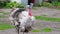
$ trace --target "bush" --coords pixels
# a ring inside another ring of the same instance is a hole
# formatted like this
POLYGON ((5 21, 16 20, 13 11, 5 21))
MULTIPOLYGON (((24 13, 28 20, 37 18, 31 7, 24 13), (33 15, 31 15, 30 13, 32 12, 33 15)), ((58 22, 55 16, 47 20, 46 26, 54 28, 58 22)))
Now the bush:
POLYGON ((39 3, 38 5, 39 7, 43 6, 43 3, 39 3))
POLYGON ((4 8, 7 4, 9 2, 4 1, 1 1, 0 4, 0 8, 4 8))
POLYGON ((47 3, 39 3, 38 7, 39 5, 39 7, 43 6, 46 7, 50 7, 54 5, 50 3, 45 2, 47 3))
POLYGON ((24 5, 23 4, 19 4, 15 2, 9 2, 11 3, 7 3, 6 8, 14 8, 12 7, 19 8, 24 8, 24 5))
POLYGON ((54 6, 50 3, 44 3, 43 6, 48 7, 54 6))
POLYGON ((25 8, 25 5, 21 4, 17 7, 21 8, 25 8))
POLYGON ((55 7, 56 6, 58 5, 58 2, 56 1, 52 3, 55 7))
POLYGON ((56 1, 55 1, 52 3, 54 7, 59 8, 60 8, 60 2, 56 1))
POLYGON ((55 6, 60 6, 60 4, 59 0, 55 0, 51 3, 55 6))
POLYGON ((55 3, 58 5, 55 6, 60 6, 60 2, 55 3))

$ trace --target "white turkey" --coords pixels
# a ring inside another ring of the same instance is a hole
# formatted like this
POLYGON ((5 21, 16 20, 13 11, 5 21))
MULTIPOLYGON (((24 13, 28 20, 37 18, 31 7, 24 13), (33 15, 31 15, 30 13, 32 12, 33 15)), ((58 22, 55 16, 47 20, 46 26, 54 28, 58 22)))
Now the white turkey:
POLYGON ((12 23, 14 23, 15 26, 19 25, 21 32, 23 32, 27 33, 31 30, 35 20, 34 16, 32 16, 31 9, 29 5, 28 5, 26 9, 26 10, 18 8, 17 8, 13 10, 12 11, 10 15, 10 19, 12 23))

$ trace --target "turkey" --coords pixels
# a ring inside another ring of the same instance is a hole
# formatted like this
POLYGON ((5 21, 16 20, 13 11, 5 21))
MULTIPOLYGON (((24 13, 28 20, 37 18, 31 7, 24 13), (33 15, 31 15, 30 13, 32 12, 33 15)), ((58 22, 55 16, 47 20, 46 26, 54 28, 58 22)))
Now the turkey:
POLYGON ((15 26, 19 26, 21 32, 26 33, 28 33, 32 28, 32 27, 34 24, 35 19, 33 15, 32 17, 31 9, 29 5, 28 4, 26 9, 15 8, 17 9, 12 10, 11 14, 10 15, 10 19, 12 23, 14 23, 15 26))

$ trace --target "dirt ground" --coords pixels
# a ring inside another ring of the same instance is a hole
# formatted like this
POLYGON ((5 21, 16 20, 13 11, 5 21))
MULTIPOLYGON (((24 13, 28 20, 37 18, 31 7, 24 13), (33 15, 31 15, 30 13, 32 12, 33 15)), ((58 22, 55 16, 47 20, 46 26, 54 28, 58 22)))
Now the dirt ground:
MULTIPOLYGON (((30 34, 60 34, 60 22, 56 22, 46 21, 36 20, 36 23, 41 25, 36 26, 38 25, 35 25, 35 28, 40 29, 48 27, 53 29, 52 32, 36 32, 38 33, 31 32, 27 33, 30 34)), ((32 10, 32 14, 35 16, 41 16, 46 15, 46 17, 49 17, 60 18, 60 10, 49 8, 43 7, 39 7, 41 8, 36 7, 36 9, 32 10)), ((14 29, 7 29, 9 30, 0 31, 0 34, 17 34, 14 29)), ((0 18, 0 22, 8 22, 9 24, 9 22, 8 18, 4 17, 6 18, 0 18)), ((0 9, 0 11, 4 11, 9 12, 12 10, 10 9, 0 9)), ((22 34, 21 32, 20 34, 22 34)), ((8 15, 7 14, 7 16, 8 16, 8 15)))

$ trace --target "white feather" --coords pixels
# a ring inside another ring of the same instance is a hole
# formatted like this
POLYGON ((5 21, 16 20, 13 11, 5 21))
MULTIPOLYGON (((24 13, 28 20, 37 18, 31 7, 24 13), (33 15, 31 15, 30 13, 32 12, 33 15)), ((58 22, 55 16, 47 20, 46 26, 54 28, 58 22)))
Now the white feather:
POLYGON ((34 16, 30 16, 28 15, 28 11, 24 11, 19 15, 20 19, 19 17, 19 22, 21 22, 20 27, 28 26, 32 26, 33 24, 34 19, 35 20, 34 16))

